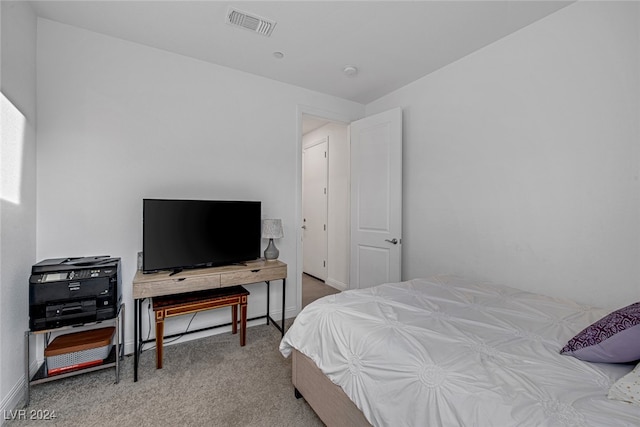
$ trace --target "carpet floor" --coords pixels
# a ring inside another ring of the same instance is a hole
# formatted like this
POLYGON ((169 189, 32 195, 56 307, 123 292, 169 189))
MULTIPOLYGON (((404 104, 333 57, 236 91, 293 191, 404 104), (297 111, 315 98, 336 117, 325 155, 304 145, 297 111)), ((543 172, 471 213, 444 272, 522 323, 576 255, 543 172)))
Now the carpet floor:
POLYGON ((271 324, 248 327, 246 345, 240 348, 238 335, 226 333, 164 347, 163 369, 155 370, 155 350, 144 351, 140 359, 138 382, 133 382, 133 356, 126 356, 121 366, 120 382, 115 385, 115 370, 108 369, 32 386, 30 404, 26 409, 26 415, 44 413, 54 414, 56 418, 45 422, 41 420, 5 420, 4 426, 114 426, 323 426, 321 422, 303 399, 296 399, 291 381, 291 360, 283 357, 278 350, 281 335, 271 324))
POLYGON ((336 289, 320 280, 307 274, 302 274, 302 307, 304 307, 313 301, 322 297, 340 292, 338 289, 336 289))

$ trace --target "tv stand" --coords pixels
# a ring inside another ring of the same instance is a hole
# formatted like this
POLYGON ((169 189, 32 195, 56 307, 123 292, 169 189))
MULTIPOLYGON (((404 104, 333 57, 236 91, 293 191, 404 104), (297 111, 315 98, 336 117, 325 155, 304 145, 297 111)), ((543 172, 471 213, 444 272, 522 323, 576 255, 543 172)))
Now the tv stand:
MULTIPOLYGON (((155 339, 142 341, 141 318, 142 314, 141 305, 144 299, 170 295, 177 295, 190 292, 245 285, 263 282, 267 284, 266 315, 246 319, 250 321, 265 318, 267 324, 272 323, 284 336, 285 307, 287 264, 277 260, 273 261, 258 260, 248 262, 243 265, 233 265, 196 269, 185 270, 178 273, 169 272, 145 273, 138 271, 133 280, 134 316, 134 381, 137 381, 139 358, 142 345, 148 342, 155 342, 155 339), (280 325, 270 316, 270 282, 274 280, 282 280, 282 312, 280 325)), ((212 328, 230 325, 228 324, 210 326, 212 328)))

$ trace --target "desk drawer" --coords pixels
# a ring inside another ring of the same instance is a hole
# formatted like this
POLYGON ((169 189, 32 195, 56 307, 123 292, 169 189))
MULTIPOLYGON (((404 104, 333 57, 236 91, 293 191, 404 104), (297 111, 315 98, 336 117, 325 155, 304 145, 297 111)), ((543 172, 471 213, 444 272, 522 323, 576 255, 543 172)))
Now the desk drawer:
POLYGON ((287 274, 287 266, 282 266, 280 267, 239 271, 221 274, 220 278, 222 287, 268 281, 282 279, 286 278, 287 274))
POLYGON ((134 298, 143 298, 153 296, 158 296, 176 294, 195 291, 211 289, 220 287, 220 275, 212 275, 204 277, 193 277, 170 279, 137 283, 134 289, 134 298))

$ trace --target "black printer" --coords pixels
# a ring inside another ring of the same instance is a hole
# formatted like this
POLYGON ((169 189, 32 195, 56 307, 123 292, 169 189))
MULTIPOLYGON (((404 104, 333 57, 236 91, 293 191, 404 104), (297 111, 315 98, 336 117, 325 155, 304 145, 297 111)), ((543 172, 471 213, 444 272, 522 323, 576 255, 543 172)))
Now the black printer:
POLYGON ((120 259, 107 256, 48 259, 33 265, 29 282, 29 307, 30 329, 36 331, 99 321, 116 317, 121 300, 121 276, 120 259))

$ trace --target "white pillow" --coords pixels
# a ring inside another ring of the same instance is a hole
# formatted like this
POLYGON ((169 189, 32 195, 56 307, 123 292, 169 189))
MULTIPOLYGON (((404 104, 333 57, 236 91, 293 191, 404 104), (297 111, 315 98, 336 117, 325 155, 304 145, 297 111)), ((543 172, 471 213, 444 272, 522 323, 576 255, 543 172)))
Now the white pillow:
POLYGON ((632 371, 614 383, 610 389, 608 394, 608 398, 628 402, 636 405, 640 405, 640 362, 632 371))

